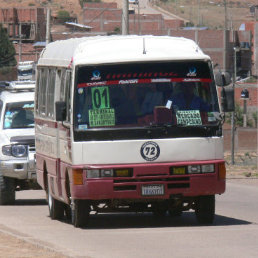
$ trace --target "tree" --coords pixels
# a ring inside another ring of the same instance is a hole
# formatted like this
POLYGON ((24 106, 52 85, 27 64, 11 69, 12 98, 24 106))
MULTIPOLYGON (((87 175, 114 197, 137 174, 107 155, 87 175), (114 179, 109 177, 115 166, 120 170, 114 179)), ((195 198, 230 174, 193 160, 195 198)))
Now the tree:
POLYGON ((0 68, 5 67, 15 66, 17 63, 15 58, 16 52, 14 47, 12 43, 9 39, 5 29, 3 28, 1 24, 0 25, 0 68))
POLYGON ((66 22, 70 20, 71 18, 69 12, 64 10, 60 10, 62 11, 58 11, 58 17, 57 15, 58 20, 62 22, 66 22))

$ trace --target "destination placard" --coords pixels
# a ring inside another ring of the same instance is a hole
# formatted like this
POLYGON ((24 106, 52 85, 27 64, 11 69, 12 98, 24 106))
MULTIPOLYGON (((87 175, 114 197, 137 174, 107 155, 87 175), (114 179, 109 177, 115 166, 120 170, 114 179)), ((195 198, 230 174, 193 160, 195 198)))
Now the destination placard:
POLYGON ((200 111, 198 110, 190 110, 185 111, 181 110, 176 112, 177 124, 180 125, 186 125, 191 126, 202 125, 202 119, 201 121, 200 111))
POLYGON ((110 108, 111 109, 93 109, 89 110, 89 121, 90 127, 94 127, 109 126, 114 126, 115 124, 115 110, 110 108))

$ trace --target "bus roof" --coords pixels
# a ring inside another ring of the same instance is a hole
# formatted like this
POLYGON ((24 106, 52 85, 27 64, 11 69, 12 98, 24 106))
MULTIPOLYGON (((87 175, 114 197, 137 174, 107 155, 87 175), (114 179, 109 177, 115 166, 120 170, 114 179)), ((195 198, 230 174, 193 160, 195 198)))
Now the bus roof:
POLYGON ((90 64, 96 64, 117 63, 151 61, 172 60, 208 60, 211 58, 204 54, 197 44, 192 40, 180 37, 160 36, 142 36, 130 35, 128 36, 98 36, 92 37, 74 38, 66 40, 56 41, 47 45, 47 46, 42 52, 42 53, 37 65, 58 66, 67 67, 71 65, 90 64))

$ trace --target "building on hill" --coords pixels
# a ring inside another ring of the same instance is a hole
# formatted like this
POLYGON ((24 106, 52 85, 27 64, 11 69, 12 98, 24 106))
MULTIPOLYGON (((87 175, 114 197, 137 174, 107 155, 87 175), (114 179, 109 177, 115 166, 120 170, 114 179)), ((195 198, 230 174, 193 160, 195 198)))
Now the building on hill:
POLYGON ((46 30, 45 27, 45 17, 44 8, 32 8, 26 7, 28 8, 6 8, 0 9, 0 22, 7 31, 10 39, 14 41, 22 39, 22 42, 27 42, 42 41, 45 37, 46 30))
POLYGON ((258 22, 256 21, 249 21, 251 22, 246 22, 241 25, 240 28, 242 35, 246 35, 243 33, 250 33, 250 38, 247 39, 242 37, 242 42, 244 43, 244 47, 246 47, 250 48, 251 53, 252 57, 251 59, 252 61, 252 75, 256 76, 258 79, 258 22))
MULTIPOLYGON (((89 3, 84 3, 83 12, 83 21, 84 25, 92 26, 92 32, 98 34, 108 34, 121 31, 122 21, 122 9, 117 8, 117 3, 113 2, 109 3, 89 3)), ((167 35, 168 31, 172 29, 178 29, 184 26, 183 20, 173 19, 165 20, 162 14, 137 14, 133 9, 132 12, 129 12, 129 34, 142 34, 163 35, 167 35)))
POLYGON ((21 7, 17 8, 0 8, 0 22, 6 30, 10 40, 14 43, 14 46, 16 50, 16 55, 17 62, 26 61, 37 61, 38 55, 35 51, 33 44, 38 41, 45 41, 46 33, 46 24, 45 13, 44 8, 28 7, 21 7))

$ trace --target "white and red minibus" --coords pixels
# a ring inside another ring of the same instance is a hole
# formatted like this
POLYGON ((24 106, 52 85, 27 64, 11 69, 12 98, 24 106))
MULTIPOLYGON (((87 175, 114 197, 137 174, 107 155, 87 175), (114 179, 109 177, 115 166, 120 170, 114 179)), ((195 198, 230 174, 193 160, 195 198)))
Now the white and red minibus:
POLYGON ((164 215, 179 216, 183 211, 194 210, 198 221, 202 223, 213 223, 215 211, 215 195, 225 192, 225 163, 223 157, 222 120, 211 60, 193 41, 188 39, 165 36, 98 36, 64 40, 51 43, 43 50, 37 65, 37 72, 35 106, 35 125, 37 181, 46 192, 51 219, 60 219, 66 215, 71 216, 74 227, 82 227, 87 224, 91 211, 101 212, 118 211, 153 212, 154 215, 164 215))

